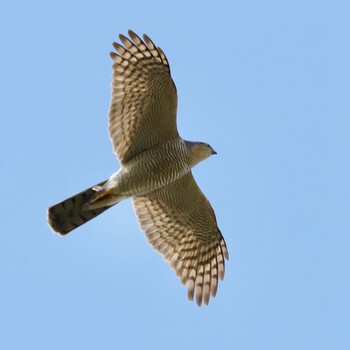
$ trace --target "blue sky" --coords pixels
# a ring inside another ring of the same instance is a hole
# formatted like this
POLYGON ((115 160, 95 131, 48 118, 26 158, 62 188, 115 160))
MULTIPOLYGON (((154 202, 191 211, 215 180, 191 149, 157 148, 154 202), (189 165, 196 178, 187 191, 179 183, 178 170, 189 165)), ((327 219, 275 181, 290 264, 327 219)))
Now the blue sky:
POLYGON ((0 339, 4 349, 266 349, 350 349, 350 299, 349 258, 350 232, 350 99, 350 5, 349 1, 160 1, 62 1, 7 1, 0 4, 1 61, 0 102, 2 138, 1 142, 2 224, 0 239, 0 339), (186 291, 165 262, 148 245, 138 226, 130 201, 124 202, 64 238, 54 235, 46 225, 46 207, 108 177, 118 168, 107 133, 107 118, 110 95, 111 67, 110 50, 119 33, 126 33, 129 28, 140 34, 146 33, 166 52, 179 95, 178 126, 183 138, 209 142, 219 154, 194 168, 194 175, 213 206, 230 252, 225 281, 219 285, 218 295, 209 306, 200 308, 186 299, 186 291))

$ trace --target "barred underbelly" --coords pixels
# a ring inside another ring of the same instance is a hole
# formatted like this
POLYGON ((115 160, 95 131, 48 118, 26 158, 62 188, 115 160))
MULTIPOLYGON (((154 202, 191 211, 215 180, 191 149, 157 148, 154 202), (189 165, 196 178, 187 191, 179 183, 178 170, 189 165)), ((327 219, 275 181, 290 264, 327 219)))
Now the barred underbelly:
POLYGON ((145 151, 132 159, 122 168, 115 174, 116 190, 121 195, 131 196, 134 195, 141 195, 150 192, 176 180, 190 171, 191 165, 190 155, 186 146, 182 140, 175 140, 166 142, 151 150, 145 151))

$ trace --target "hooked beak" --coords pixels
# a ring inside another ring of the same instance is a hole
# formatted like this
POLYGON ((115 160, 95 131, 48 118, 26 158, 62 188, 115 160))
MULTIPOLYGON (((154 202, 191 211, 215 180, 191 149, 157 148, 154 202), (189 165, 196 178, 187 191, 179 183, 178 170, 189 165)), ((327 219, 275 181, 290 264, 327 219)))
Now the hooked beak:
POLYGON ((212 151, 212 155, 217 155, 217 153, 213 148, 212 151))

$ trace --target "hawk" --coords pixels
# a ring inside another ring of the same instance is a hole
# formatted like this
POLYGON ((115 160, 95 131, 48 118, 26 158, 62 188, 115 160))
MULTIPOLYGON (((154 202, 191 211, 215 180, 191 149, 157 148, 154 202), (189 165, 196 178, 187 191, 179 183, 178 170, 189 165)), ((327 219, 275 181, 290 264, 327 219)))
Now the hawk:
POLYGON ((215 297, 218 286, 218 279, 224 279, 225 262, 229 257, 224 239, 217 225, 215 214, 209 202, 198 186, 191 172, 193 166, 216 153, 208 143, 185 141, 179 135, 176 122, 177 102, 176 87, 171 77, 169 63, 163 51, 153 43, 146 34, 142 39, 129 29, 129 38, 123 35, 119 35, 121 43, 113 43, 116 52, 111 52, 111 57, 114 61, 111 100, 109 115, 109 133, 115 153, 120 163, 120 169, 106 180, 48 208, 48 224, 55 232, 65 235, 130 196, 141 228, 152 247, 160 253, 175 271, 182 283, 187 285, 189 299, 193 300, 195 295, 198 306, 209 303, 210 296, 215 297))

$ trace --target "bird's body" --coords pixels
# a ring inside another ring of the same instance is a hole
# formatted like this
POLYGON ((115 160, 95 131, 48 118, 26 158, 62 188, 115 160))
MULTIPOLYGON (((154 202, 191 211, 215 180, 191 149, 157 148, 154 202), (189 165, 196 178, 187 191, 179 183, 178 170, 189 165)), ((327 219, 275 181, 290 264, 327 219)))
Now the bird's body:
POLYGON ((198 187, 191 173, 192 167, 216 152, 206 143, 185 141, 178 134, 176 124, 177 95, 175 86, 171 78, 167 59, 160 48, 156 48, 148 37, 144 35, 145 43, 134 32, 128 31, 132 41, 121 34, 120 38, 125 47, 114 42, 114 46, 120 55, 112 53, 111 57, 115 60, 112 87, 112 98, 109 119, 109 130, 114 149, 121 164, 121 168, 108 179, 48 209, 48 221, 53 230, 64 235, 100 214, 122 200, 131 197, 142 229, 155 250, 159 251, 175 270, 182 282, 187 284, 189 299, 193 298, 195 290, 197 303, 208 303, 210 295, 216 296, 218 278, 223 279, 224 273, 224 258, 229 259, 225 243, 216 223, 215 215, 208 201, 198 187))
POLYGON ((149 150, 144 151, 130 160, 125 164, 114 174, 110 178, 107 185, 113 186, 116 193, 125 196, 142 195, 172 182, 186 174, 191 170, 193 161, 190 150, 181 138, 177 138, 162 143, 149 150))

